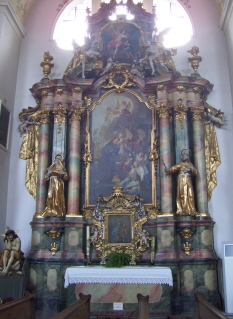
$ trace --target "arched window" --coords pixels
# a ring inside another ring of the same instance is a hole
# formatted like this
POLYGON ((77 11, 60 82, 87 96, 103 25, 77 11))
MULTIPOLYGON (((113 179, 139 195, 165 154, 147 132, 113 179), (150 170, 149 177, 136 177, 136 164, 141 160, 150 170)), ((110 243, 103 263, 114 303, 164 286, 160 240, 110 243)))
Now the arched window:
MULTIPOLYGON (((176 47, 184 45, 190 40, 193 33, 192 25, 188 14, 178 0, 153 0, 153 3, 156 8, 156 25, 158 29, 158 33, 168 28, 171 28, 164 37, 164 47, 176 47)), ((73 50, 72 41, 74 40, 80 45, 84 44, 84 37, 87 36, 87 25, 86 21, 87 13, 87 8, 92 9, 92 0, 73 0, 63 10, 56 23, 53 34, 53 38, 59 47, 66 50, 73 50)), ((124 4, 127 0, 116 0, 120 3, 117 14, 126 14, 128 20, 133 19, 133 15, 127 14, 124 4)), ((112 20, 116 19, 115 14, 114 14, 109 18, 112 20)), ((140 0, 134 0, 134 3, 142 2, 140 0)), ((103 2, 109 3, 111 0, 104 0, 103 2)))
POLYGON ((161 32, 167 28, 171 28, 165 36, 164 34, 164 41, 163 43, 166 48, 172 47, 176 47, 181 46, 189 42, 193 34, 192 24, 188 15, 186 11, 183 7, 178 0, 153 0, 153 4, 155 5, 156 13, 156 25, 158 29, 158 33, 161 32))
POLYGON ((87 13, 86 11, 88 7, 91 12, 92 0, 74 0, 68 4, 62 12, 57 21, 54 29, 53 38, 56 42, 59 47, 66 50, 73 50, 72 43, 74 39, 79 45, 84 45, 84 37, 87 36, 87 25, 86 21, 87 13))

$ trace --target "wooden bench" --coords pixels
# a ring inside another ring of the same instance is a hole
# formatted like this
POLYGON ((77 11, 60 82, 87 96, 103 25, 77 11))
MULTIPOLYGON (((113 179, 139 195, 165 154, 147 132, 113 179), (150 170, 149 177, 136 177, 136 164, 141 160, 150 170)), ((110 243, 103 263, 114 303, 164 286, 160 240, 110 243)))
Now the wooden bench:
POLYGON ((65 309, 60 313, 54 317, 52 318, 55 319, 89 319, 90 317, 90 303, 91 295, 85 295, 81 293, 79 295, 80 299, 69 307, 65 309))
POLYGON ((138 302, 138 310, 137 319, 149 319, 148 306, 149 296, 147 295, 148 296, 143 296, 143 295, 139 293, 137 294, 138 302))
POLYGON ((205 296, 202 296, 198 294, 194 294, 196 305, 196 315, 195 319, 229 319, 224 315, 216 308, 208 302, 207 301, 205 296))
POLYGON ((34 319, 35 317, 35 302, 36 296, 35 294, 31 294, 28 292, 26 292, 24 297, 11 301, 5 304, 0 305, 0 318, 3 319, 34 319))

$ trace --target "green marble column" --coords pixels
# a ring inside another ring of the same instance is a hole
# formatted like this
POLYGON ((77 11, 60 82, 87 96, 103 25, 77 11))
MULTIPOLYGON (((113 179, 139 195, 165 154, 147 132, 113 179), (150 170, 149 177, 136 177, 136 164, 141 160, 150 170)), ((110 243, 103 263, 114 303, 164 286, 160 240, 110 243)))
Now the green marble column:
POLYGON ((208 209, 207 183, 206 171, 205 158, 204 127, 202 121, 204 111, 203 107, 191 107, 193 127, 194 153, 194 164, 198 172, 198 176, 196 178, 196 182, 197 204, 197 209, 200 215, 209 216, 208 209))
POLYGON ((159 117, 160 137, 160 169, 161 191, 161 215, 172 215, 172 179, 171 175, 167 175, 164 170, 164 165, 170 168, 171 164, 171 155, 170 132, 170 108, 163 102, 158 108, 159 117))
POLYGON ((178 100, 178 105, 174 106, 175 116, 175 145, 176 163, 179 163, 181 158, 181 150, 189 148, 188 134, 187 117, 187 109, 186 105, 182 104, 182 100, 178 100))
MULTIPOLYGON (((66 145, 67 133, 67 129, 66 112, 67 114, 66 107, 62 104, 64 103, 59 102, 57 106, 53 108, 54 119, 53 138, 53 145, 52 160, 54 159, 55 155, 60 154, 64 157, 65 160, 66 156, 66 145)), ((64 159, 64 163, 65 165, 65 161, 64 159)))

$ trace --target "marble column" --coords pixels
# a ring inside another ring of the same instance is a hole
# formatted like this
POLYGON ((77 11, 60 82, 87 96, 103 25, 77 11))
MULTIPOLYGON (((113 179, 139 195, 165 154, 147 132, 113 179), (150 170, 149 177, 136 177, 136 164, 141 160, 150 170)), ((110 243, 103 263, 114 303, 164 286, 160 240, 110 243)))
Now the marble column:
POLYGON ((160 137, 160 170, 161 192, 161 215, 172 215, 172 179, 171 175, 167 175, 164 170, 164 165, 171 168, 171 155, 170 132, 170 108, 163 102, 158 108, 159 117, 160 137))
POLYGON ((75 88, 73 95, 73 100, 71 109, 69 112, 70 133, 69 148, 69 171, 68 194, 68 205, 67 216, 71 217, 79 215, 80 195, 80 172, 81 158, 80 135, 80 124, 81 116, 85 110, 82 106, 82 95, 81 88, 75 88))
POLYGON ((174 106, 175 116, 175 145, 176 163, 179 163, 181 158, 181 151, 184 149, 188 149, 189 147, 188 135, 187 114, 187 106, 183 104, 182 103, 182 99, 178 100, 178 104, 174 106))
POLYGON ((209 216, 208 209, 207 181, 206 173, 205 156, 204 130, 204 127, 202 121, 204 111, 203 107, 192 107, 190 109, 192 113, 193 130, 194 150, 194 164, 198 172, 198 176, 196 178, 197 203, 197 209, 199 214, 205 216, 209 216))
POLYGON ((49 144, 49 110, 47 110, 43 109, 40 114, 41 119, 40 120, 41 125, 40 126, 39 148, 38 153, 39 162, 38 165, 37 186, 36 197, 36 212, 34 216, 35 217, 40 217, 42 212, 44 209, 46 205, 47 191, 47 184, 45 180, 45 175, 47 171, 48 166, 49 144))
POLYGON ((66 119, 66 115, 67 111, 66 112, 66 107, 64 107, 63 103, 59 102, 57 106, 53 108, 54 119, 53 138, 53 143, 52 160, 55 160, 54 159, 57 154, 61 154, 63 156, 64 160, 64 164, 65 166, 66 150, 67 129, 66 119))

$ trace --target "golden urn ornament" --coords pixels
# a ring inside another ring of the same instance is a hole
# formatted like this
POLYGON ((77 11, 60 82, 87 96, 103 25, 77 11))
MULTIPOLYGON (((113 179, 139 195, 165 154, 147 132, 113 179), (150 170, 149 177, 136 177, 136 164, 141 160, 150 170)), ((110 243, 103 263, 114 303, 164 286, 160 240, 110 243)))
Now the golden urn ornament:
POLYGON ((195 72, 190 75, 194 76, 200 76, 198 72, 197 72, 199 65, 199 64, 202 60, 202 57, 198 56, 199 50, 199 48, 195 46, 193 46, 192 49, 187 51, 189 53, 193 55, 192 57, 188 58, 188 61, 191 62, 191 65, 194 71, 195 72))
POLYGON ((43 79, 48 79, 48 75, 51 73, 51 69, 54 65, 54 64, 50 62, 53 60, 53 56, 50 55, 49 51, 47 51, 46 53, 45 51, 43 58, 44 56, 44 60, 45 61, 41 62, 40 66, 43 67, 43 71, 44 75, 43 79))

